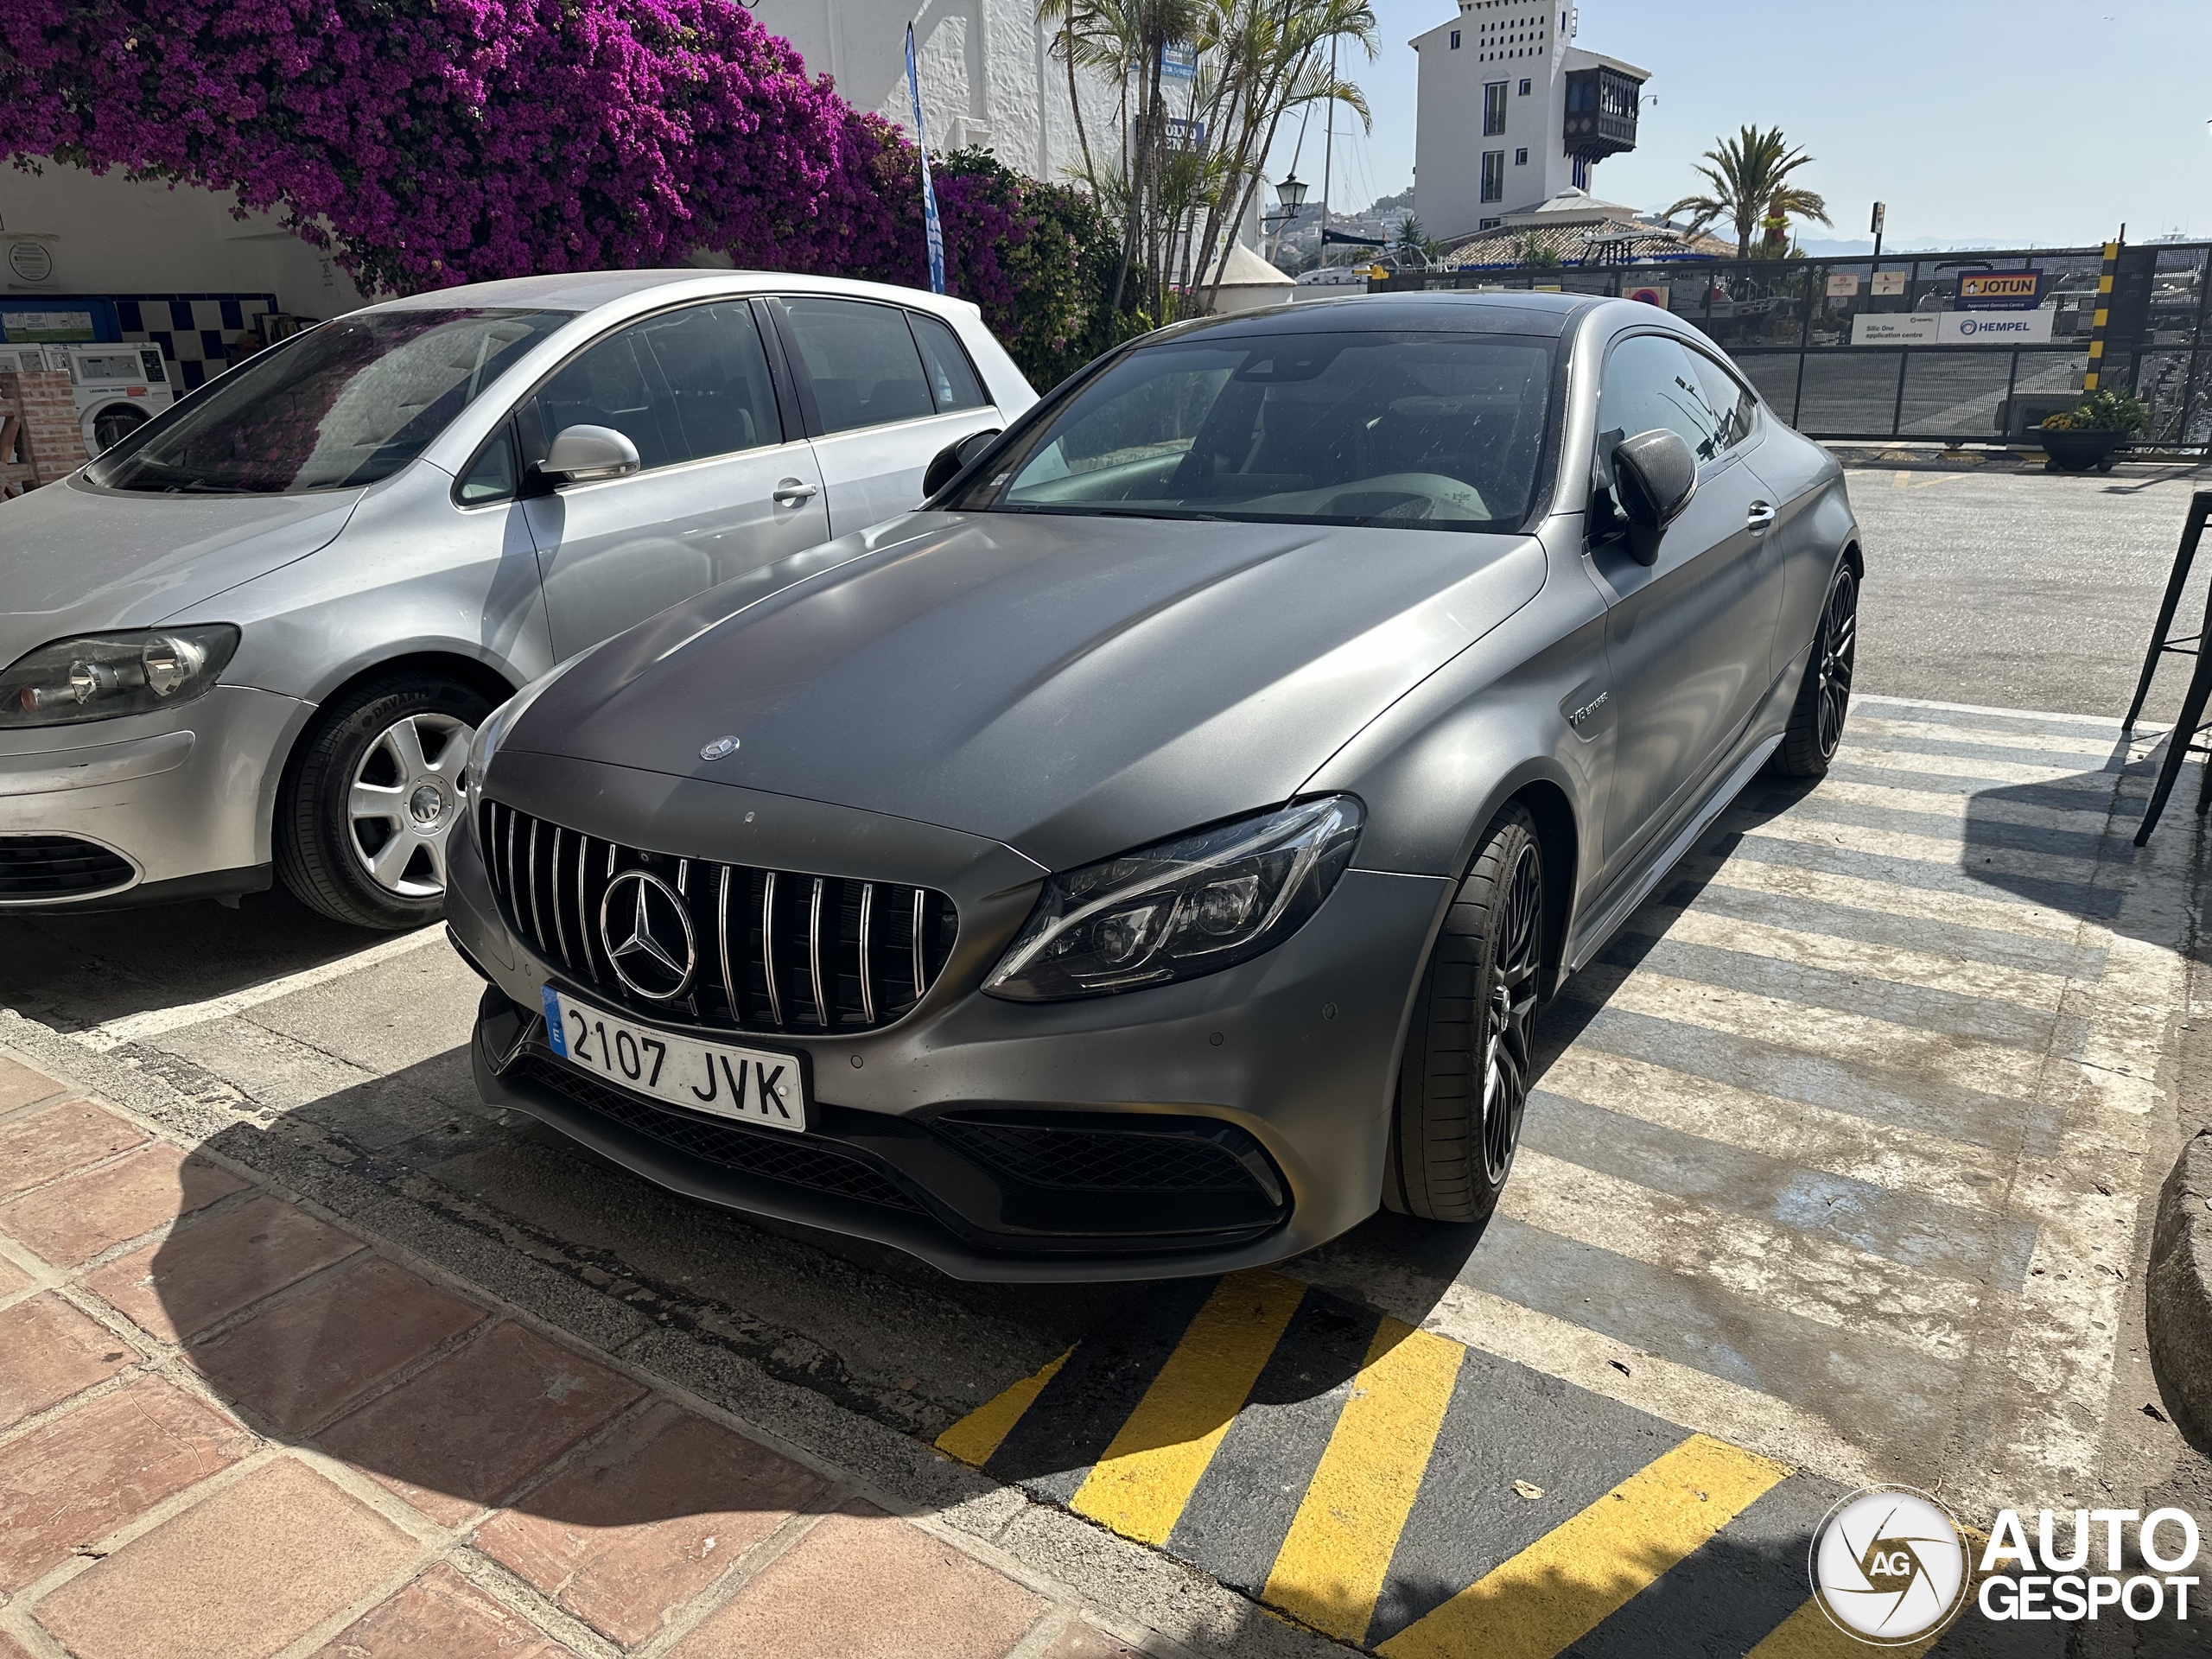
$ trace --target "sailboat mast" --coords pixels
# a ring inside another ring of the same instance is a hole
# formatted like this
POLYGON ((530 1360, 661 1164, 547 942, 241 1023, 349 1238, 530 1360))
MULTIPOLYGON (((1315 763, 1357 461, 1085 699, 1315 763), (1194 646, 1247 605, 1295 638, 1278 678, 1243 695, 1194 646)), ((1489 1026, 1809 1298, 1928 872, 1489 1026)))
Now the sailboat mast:
MULTIPOLYGON (((1333 146, 1333 117, 1334 99, 1332 96, 1325 105, 1325 167, 1320 220, 1320 239, 1319 246, 1319 265, 1326 268, 1327 251, 1326 232, 1328 228, 1333 146)), ((1338 42, 1332 36, 1330 72, 1332 88, 1336 79, 1338 42)))

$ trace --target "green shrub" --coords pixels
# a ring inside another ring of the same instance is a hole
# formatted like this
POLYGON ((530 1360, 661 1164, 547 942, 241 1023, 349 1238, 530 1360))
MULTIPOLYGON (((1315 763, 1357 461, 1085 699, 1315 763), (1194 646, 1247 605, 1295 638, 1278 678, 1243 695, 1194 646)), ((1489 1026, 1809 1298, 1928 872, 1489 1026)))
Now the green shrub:
POLYGON ((2148 410, 2139 400, 2128 392, 2114 389, 2087 393, 2073 410, 2053 413, 2041 423, 2043 429, 2109 431, 2130 434, 2143 431, 2148 425, 2148 410))

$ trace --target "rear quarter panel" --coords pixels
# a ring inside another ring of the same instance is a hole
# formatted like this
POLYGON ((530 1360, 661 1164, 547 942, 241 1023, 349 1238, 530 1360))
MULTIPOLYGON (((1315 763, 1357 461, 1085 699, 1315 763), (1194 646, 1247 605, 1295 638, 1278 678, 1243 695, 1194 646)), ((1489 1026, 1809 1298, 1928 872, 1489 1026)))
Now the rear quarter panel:
POLYGON ((1753 470, 1773 494, 1778 516, 1772 532, 1786 562, 1786 581, 1773 646, 1773 671, 1778 678, 1804 661, 1813 639, 1829 581, 1844 546, 1858 542, 1859 532, 1840 464, 1827 450, 1777 421, 1751 459, 1753 470))

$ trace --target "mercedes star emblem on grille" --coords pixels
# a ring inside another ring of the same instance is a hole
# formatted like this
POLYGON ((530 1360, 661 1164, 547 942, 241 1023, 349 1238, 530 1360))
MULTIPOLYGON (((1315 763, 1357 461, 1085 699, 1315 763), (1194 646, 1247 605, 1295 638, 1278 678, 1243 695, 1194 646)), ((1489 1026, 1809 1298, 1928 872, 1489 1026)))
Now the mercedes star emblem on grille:
POLYGON ((683 895, 659 877, 642 869, 620 872, 608 884, 601 906, 600 927, 602 944, 614 971, 624 985, 639 995, 659 1002, 681 997, 693 982, 697 960, 695 932, 683 895))
POLYGON ((712 762, 727 757, 740 748, 740 740, 733 735, 722 735, 703 745, 698 752, 702 760, 712 762))

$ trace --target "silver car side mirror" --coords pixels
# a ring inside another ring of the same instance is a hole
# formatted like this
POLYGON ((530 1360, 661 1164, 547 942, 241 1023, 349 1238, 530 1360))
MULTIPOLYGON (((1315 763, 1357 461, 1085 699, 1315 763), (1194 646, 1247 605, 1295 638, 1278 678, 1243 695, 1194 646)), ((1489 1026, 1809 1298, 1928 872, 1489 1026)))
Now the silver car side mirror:
POLYGON ((642 462, 639 450, 631 439, 615 429, 589 424, 575 424, 563 429, 553 440, 539 471, 559 481, 581 482, 621 476, 639 470, 642 462))
POLYGON ((1625 438, 1613 449, 1611 459, 1616 490, 1629 525, 1629 546, 1632 556, 1646 566, 1656 563, 1666 526, 1683 510, 1696 492, 1698 460, 1688 443, 1677 432, 1661 427, 1625 438))

